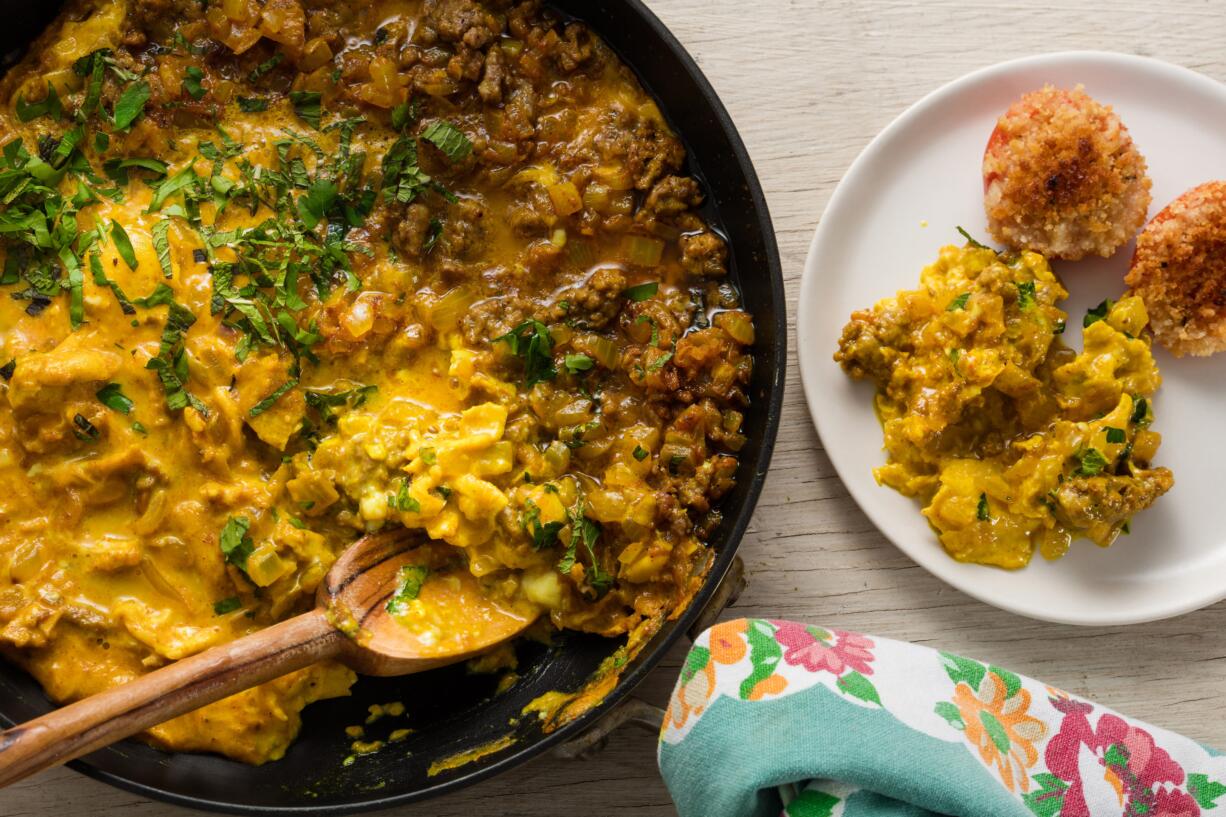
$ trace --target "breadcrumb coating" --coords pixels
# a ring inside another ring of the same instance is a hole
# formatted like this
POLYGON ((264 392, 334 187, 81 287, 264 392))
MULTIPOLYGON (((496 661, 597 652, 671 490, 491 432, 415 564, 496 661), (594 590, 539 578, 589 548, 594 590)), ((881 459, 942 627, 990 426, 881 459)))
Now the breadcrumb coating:
POLYGON ((1226 348, 1226 181, 1211 181, 1185 192, 1156 216, 1141 234, 1125 281, 1145 302, 1155 339, 1175 355, 1207 356, 1226 348))
POLYGON ((1151 197, 1146 163, 1118 116, 1110 108, 1095 101, 1079 86, 1069 91, 1048 86, 1024 96, 1001 116, 985 150, 983 169, 986 211, 992 236, 1012 249, 1036 251, 1048 257, 1075 260, 1090 255, 1109 256, 1133 238, 1144 223, 1151 197))

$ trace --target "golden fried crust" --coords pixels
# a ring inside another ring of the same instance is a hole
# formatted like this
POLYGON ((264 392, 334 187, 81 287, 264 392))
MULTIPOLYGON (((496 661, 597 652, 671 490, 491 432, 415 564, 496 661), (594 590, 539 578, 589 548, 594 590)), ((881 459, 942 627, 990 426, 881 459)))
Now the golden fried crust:
POLYGON ((1126 282, 1145 301, 1156 340, 1177 356, 1190 355, 1205 356, 1226 349, 1226 181, 1211 181, 1184 193, 1155 217, 1140 235, 1126 282))
POLYGON ((1136 148, 1126 128, 1111 108, 1094 101, 1080 87, 1065 91, 1048 86, 1021 98, 1000 118, 985 151, 983 166, 986 211, 990 230, 996 240, 1018 250, 1028 249, 1052 257, 1073 260, 1089 255, 1109 256, 1133 237, 1144 222, 1150 201, 1150 184, 1144 159, 1136 148))

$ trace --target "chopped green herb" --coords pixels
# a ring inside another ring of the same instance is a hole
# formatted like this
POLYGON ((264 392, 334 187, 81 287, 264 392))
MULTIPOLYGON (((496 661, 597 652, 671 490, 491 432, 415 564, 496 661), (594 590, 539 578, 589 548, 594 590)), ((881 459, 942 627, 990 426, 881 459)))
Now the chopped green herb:
POLYGON ((391 121, 393 128, 399 131, 403 131, 408 125, 416 121, 419 115, 416 100, 412 102, 407 102, 401 103, 394 107, 391 112, 391 121))
POLYGON ((278 52, 270 58, 259 65, 250 72, 248 76, 249 81, 253 83, 260 79, 264 75, 274 68, 283 60, 285 56, 283 52, 278 52))
POLYGON ((16 361, 14 357, 7 362, 7 363, 0 367, 0 378, 3 378, 6 382, 10 380, 14 373, 16 368, 16 361))
POLYGON ((1116 427, 1106 427, 1105 429, 1107 442, 1113 444, 1120 444, 1125 442, 1126 438, 1126 434, 1124 430, 1116 427))
POLYGON ((988 501, 985 493, 981 493, 978 500, 976 514, 978 521, 990 521, 989 506, 988 501))
POLYGON ((93 442, 99 439, 100 433, 98 429, 86 418, 78 413, 73 416, 74 433, 77 438, 88 442, 93 442))
POLYGON ((443 222, 438 218, 432 218, 429 223, 426 237, 423 242, 422 251, 428 254, 434 247, 441 236, 443 231, 443 222))
POLYGON ((636 460, 641 462, 650 456, 649 452, 637 444, 632 454, 636 460))
POLYGON ((262 112, 268 110, 269 104, 267 99, 258 97, 254 97, 236 96, 236 102, 239 110, 243 112, 262 112))
POLYGON ((494 343, 501 342, 506 343, 511 354, 524 361, 524 386, 529 389, 536 384, 556 377, 556 368, 552 357, 553 339, 547 326, 536 320, 529 320, 522 323, 506 334, 493 339, 494 343))
POLYGON ((671 350, 656 358, 646 368, 646 372, 653 373, 662 369, 674 356, 674 350, 671 350))
POLYGON ((398 570, 396 589, 387 605, 388 612, 394 615, 402 615, 407 612, 407 607, 409 603, 417 599, 424 584, 429 574, 429 568, 424 565, 405 565, 398 570))
POLYGON ((1018 303, 1021 310, 1026 311, 1032 308, 1036 305, 1036 286, 1034 281, 1026 282, 1015 282, 1018 290, 1018 303))
POLYGON ((1134 424, 1142 426, 1148 426, 1150 422, 1149 407, 1148 401, 1145 397, 1133 395, 1133 409, 1129 420, 1134 424))
POLYGON ((106 174, 119 185, 125 185, 129 183, 130 175, 128 171, 132 169, 141 169, 150 171, 159 179, 165 176, 168 171, 168 166, 162 161, 151 158, 136 158, 120 159, 115 158, 106 160, 103 164, 103 169, 106 174))
POLYGON ((115 104, 112 120, 114 127, 119 130, 127 130, 144 110, 145 106, 151 95, 150 85, 142 79, 129 85, 123 92, 115 104))
POLYGON ((215 615, 221 616, 235 611, 241 608, 242 604, 241 600, 237 597, 231 597, 219 601, 214 604, 214 609, 215 615))
POLYGON ((435 146, 444 153, 452 163, 461 161, 472 152, 473 146, 467 136, 452 123, 441 120, 437 120, 426 127, 422 133, 422 138, 435 146))
POLYGON ((131 240, 123 226, 118 221, 112 220, 111 237, 117 251, 120 256, 129 267, 134 270, 137 268, 137 261, 131 240))
POLYGON ((109 408, 127 416, 134 407, 134 402, 123 393, 120 385, 112 382, 105 385, 96 392, 97 399, 109 408))
POLYGON ((575 374, 592 369, 594 365, 593 359, 585 354, 566 354, 564 360, 564 364, 567 371, 571 374, 575 374))
POLYGON ((185 76, 181 83, 182 89, 194 99, 199 100, 206 94, 206 90, 201 83, 204 77, 203 70, 195 66, 189 66, 185 72, 185 76))
POLYGON ((453 493, 451 488, 447 486, 442 485, 435 487, 434 492, 436 493, 445 500, 449 499, 453 493))
POLYGON ((1066 329, 1066 320, 1058 320, 1053 329, 1053 334, 1060 335, 1064 333, 1066 329))
POLYGON ((401 479, 395 495, 388 495, 387 499, 389 508, 397 511, 417 513, 421 510, 419 501, 409 495, 410 482, 406 479, 401 479))
POLYGON ((1078 454, 1079 464, 1078 468, 1074 471, 1074 476, 1086 476, 1090 477, 1098 475, 1108 464, 1108 462, 1101 452, 1093 448, 1087 448, 1078 454))
POLYGON ((1105 319, 1110 310, 1114 304, 1111 299, 1106 299, 1098 305, 1087 312, 1083 319, 1083 326, 1088 327, 1097 322, 1105 319))
POLYGON ((659 287, 659 282, 648 282, 627 288, 622 294, 632 301, 639 302, 645 301, 657 294, 659 287))
POLYGON ((968 245, 978 249, 992 249, 975 239, 962 227, 958 226, 956 229, 965 240, 968 245))
POLYGON ((134 421, 131 425, 131 428, 138 433, 143 435, 148 433, 146 428, 143 424, 138 421, 134 421))
POLYGON ((557 521, 546 523, 542 523, 540 519, 540 508, 531 500, 526 500, 525 505, 525 511, 522 518, 522 524, 525 530, 532 536, 534 548, 540 550, 556 546, 559 534, 565 524, 557 521))
POLYGON ((585 516, 585 499, 581 496, 568 512, 571 525, 571 536, 566 552, 557 567, 560 573, 569 574, 577 561, 577 547, 581 541, 590 558, 590 569, 586 571, 586 576, 591 587, 597 597, 601 597, 612 585, 612 576, 602 569, 595 547, 602 532, 602 525, 585 516))
POLYGON ((254 405, 248 412, 250 417, 254 418, 267 411, 284 395, 297 386, 298 382, 297 378, 291 378, 281 385, 277 389, 254 405))
POLYGON ((435 449, 431 447, 424 447, 419 450, 419 456, 424 463, 429 466, 436 464, 437 460, 437 455, 435 449))
POLYGON ((219 544, 225 561, 237 567, 245 572, 248 558, 254 550, 254 544, 248 533, 250 525, 250 520, 244 516, 228 518, 220 533, 219 544))
POLYGON ((27 103, 23 95, 19 93, 15 105, 16 114, 21 122, 28 122, 41 116, 48 115, 55 119, 62 119, 62 104, 53 85, 48 81, 46 97, 38 103, 27 103))
POLYGON ((321 99, 321 93, 316 91, 293 91, 288 95, 297 116, 317 130, 320 126, 322 114, 321 99))
POLYGON ((170 225, 169 219, 165 219, 156 223, 152 229, 152 240, 162 272, 165 278, 173 278, 173 268, 168 237, 168 232, 170 225))
POLYGON ((173 302, 174 291, 164 283, 158 283, 153 292, 148 296, 137 298, 133 301, 135 304, 145 308, 152 308, 161 305, 169 304, 173 302))
POLYGON ((950 312, 964 309, 970 297, 970 292, 963 292, 952 299, 946 307, 945 311, 950 312))

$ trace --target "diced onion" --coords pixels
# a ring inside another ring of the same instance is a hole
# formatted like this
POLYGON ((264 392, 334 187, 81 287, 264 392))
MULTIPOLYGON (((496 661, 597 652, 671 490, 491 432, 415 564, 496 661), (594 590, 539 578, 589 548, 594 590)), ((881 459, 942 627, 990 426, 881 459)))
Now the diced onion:
POLYGON ((431 310, 431 321, 436 328, 443 331, 450 331, 455 329, 459 324, 460 319, 466 314, 478 297, 466 287, 460 286, 450 290, 441 297, 433 306, 431 310))
POLYGON ((657 266, 662 258, 665 242, 656 238, 637 235, 625 236, 623 243, 623 251, 625 260, 635 265, 651 267, 657 266))
POLYGON ((571 181, 564 181, 559 183, 547 186, 547 191, 558 215, 565 217, 583 209, 582 197, 576 186, 571 181))
POLYGON ((754 344, 755 335, 752 320, 746 313, 738 311, 726 311, 715 316, 714 323, 739 344, 747 346, 754 344))
POLYGON ((592 357, 597 360, 600 364, 609 369, 615 369, 620 359, 620 351, 616 343, 611 339, 604 337, 597 337, 593 343, 591 349, 592 357))
POLYGON ((598 166, 594 171, 594 176, 611 189, 621 191, 633 189, 634 185, 634 180, 632 175, 624 166, 598 166))

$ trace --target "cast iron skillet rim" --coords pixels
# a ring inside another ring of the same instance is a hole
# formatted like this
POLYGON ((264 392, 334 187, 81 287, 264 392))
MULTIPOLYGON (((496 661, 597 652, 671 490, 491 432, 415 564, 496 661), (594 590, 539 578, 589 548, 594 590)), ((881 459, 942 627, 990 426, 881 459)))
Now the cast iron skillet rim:
POLYGON ((278 807, 244 805, 187 796, 141 784, 102 770, 80 759, 67 764, 71 769, 113 786, 155 800, 201 810, 241 815, 294 814, 324 817, 385 809, 427 799, 470 786, 521 765, 588 728, 624 698, 652 671, 705 607, 730 566, 759 499, 774 448, 782 410, 787 356, 787 314, 781 263, 767 202, 746 148, 725 107, 689 53, 642 0, 620 0, 642 18, 663 46, 672 51, 700 92, 704 102, 727 137, 752 199, 765 249, 764 270, 769 281, 770 302, 778 308, 773 318, 774 346, 769 357, 759 357, 758 365, 772 366, 764 433, 747 493, 727 538, 728 544, 718 556, 704 584, 668 634, 653 649, 638 656, 635 667, 623 676, 602 702, 572 722, 522 748, 485 765, 475 766, 467 775, 408 793, 344 804, 278 807))

